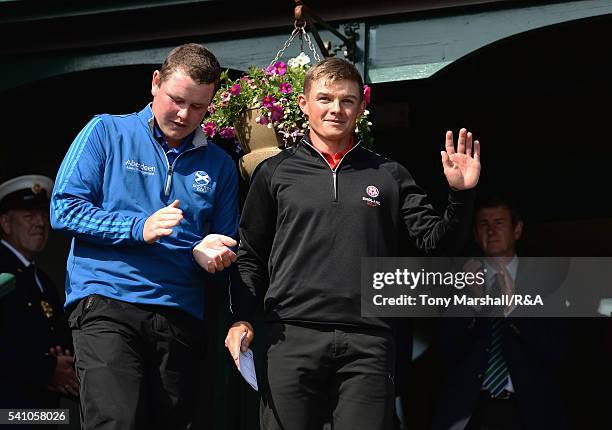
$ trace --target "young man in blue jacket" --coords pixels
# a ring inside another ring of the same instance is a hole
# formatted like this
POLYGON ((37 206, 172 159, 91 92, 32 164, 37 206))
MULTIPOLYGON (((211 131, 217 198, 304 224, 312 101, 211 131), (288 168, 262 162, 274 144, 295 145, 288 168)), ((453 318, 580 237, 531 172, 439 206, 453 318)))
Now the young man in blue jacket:
POLYGON ((53 228, 64 231, 73 237, 67 264, 66 292, 75 349, 77 375, 81 382, 81 407, 84 429, 185 428, 189 422, 193 407, 201 346, 205 275, 228 267, 237 258, 230 247, 236 245, 238 218, 236 169, 230 157, 220 148, 207 142, 200 125, 218 85, 220 66, 214 55, 198 44, 185 44, 174 49, 152 79, 153 102, 139 112, 126 115, 97 115, 81 131, 71 146, 59 170, 51 201, 51 221, 53 228))
POLYGON ((261 421, 263 430, 313 430, 322 428, 324 422, 331 421, 334 429, 389 430, 393 417, 395 350, 392 321, 382 318, 369 318, 361 316, 360 266, 362 257, 398 256, 400 232, 404 225, 417 246, 430 252, 456 242, 468 231, 474 187, 478 181, 480 170, 478 141, 472 141, 472 134, 461 129, 456 150, 451 131, 446 134, 446 150, 441 153, 442 166, 450 187, 449 204, 444 214, 438 214, 404 167, 363 147, 354 137, 355 122, 364 109, 363 80, 352 64, 337 58, 328 58, 311 67, 305 75, 303 94, 299 96, 300 108, 308 116, 309 132, 298 145, 262 162, 253 176, 241 217, 238 268, 245 288, 234 288, 231 299, 237 321, 229 330, 225 343, 236 362, 240 348, 245 349, 253 338, 252 318, 256 294, 263 295, 266 329, 263 373, 258 376, 262 396, 261 421))

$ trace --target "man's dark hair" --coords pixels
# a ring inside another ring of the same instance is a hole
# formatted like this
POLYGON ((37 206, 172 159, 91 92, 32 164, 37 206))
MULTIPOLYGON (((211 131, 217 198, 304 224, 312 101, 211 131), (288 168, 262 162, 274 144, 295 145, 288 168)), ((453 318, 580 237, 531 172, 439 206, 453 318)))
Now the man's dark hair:
POLYGON ((480 198, 476 201, 475 210, 475 214, 483 209, 499 207, 505 207, 510 213, 513 226, 514 225, 523 220, 522 216, 516 207, 516 205, 509 199, 499 195, 491 195, 480 198))
POLYGON ((181 70, 198 84, 213 84, 218 85, 221 72, 221 67, 216 57, 210 51, 200 44, 193 43, 189 43, 174 48, 168 55, 160 69, 160 79, 163 83, 171 74, 177 70, 181 70))

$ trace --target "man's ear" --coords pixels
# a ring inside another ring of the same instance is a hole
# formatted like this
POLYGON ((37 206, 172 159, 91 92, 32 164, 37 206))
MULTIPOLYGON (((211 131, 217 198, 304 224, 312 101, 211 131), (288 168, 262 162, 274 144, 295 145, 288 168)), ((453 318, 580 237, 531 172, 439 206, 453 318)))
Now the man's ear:
POLYGON ((5 235, 9 235, 10 233, 10 224, 9 215, 6 213, 0 215, 0 234, 5 235))
POLYGON ((305 94, 299 94, 298 97, 298 103, 301 110, 304 114, 304 115, 308 116, 308 108, 307 101, 304 95, 305 94))
POLYGON ((358 115, 357 118, 360 118, 363 114, 366 108, 366 103, 364 98, 362 98, 362 100, 360 104, 360 110, 358 115))
POLYGON ((155 70, 153 73, 151 91, 152 96, 156 96, 157 93, 161 84, 161 76, 159 71, 155 70))
POLYGON ((522 234, 523 228, 523 221, 517 221, 516 225, 514 227, 514 241, 519 240, 522 234))

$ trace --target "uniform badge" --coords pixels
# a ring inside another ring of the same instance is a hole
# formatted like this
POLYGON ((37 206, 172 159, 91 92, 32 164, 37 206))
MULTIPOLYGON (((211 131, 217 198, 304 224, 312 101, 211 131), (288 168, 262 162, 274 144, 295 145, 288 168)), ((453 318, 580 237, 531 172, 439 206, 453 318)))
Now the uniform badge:
POLYGON ((36 183, 34 183, 31 188, 31 191, 35 194, 39 194, 42 190, 42 188, 40 184, 36 183))
POLYGON ((47 302, 43 300, 41 300, 40 303, 42 310, 46 317, 50 319, 51 318, 53 317, 54 312, 52 306, 47 302))

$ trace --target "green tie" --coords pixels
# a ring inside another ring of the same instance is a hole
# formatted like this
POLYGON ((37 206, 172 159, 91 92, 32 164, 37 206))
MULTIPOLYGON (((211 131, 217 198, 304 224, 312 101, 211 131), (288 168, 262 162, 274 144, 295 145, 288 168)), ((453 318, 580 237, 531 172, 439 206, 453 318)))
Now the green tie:
MULTIPOLYGON (((491 337, 489 349, 489 356, 483 382, 483 387, 488 390, 492 397, 497 397, 502 394, 507 384, 509 374, 507 364, 503 355, 502 347, 503 341, 503 318, 493 318, 491 328, 491 337)), ((494 294, 499 295, 501 285, 504 281, 502 275, 497 274, 495 283, 491 291, 494 294)))
POLYGON ((491 341, 489 351, 488 365, 484 376, 483 387, 490 392, 492 397, 497 397, 502 394, 507 384, 509 374, 506 362, 503 355, 502 348, 502 340, 503 318, 494 318, 491 330, 491 341))

